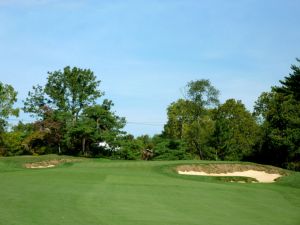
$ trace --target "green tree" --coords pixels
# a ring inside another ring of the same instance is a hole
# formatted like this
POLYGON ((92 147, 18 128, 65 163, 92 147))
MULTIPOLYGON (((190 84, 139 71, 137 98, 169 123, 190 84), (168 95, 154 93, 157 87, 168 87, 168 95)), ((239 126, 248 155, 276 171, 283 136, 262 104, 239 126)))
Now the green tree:
POLYGON ((198 155, 200 159, 209 158, 211 149, 208 146, 212 134, 214 130, 214 122, 211 117, 211 110, 219 104, 218 96, 220 92, 212 86, 209 80, 200 80, 192 81, 187 84, 185 93, 186 99, 180 99, 176 102, 171 104, 168 108, 168 123, 165 125, 164 134, 167 138, 172 138, 185 140, 189 147, 191 153, 198 155))
MULTIPOLYGON (((111 147, 110 152, 106 152, 106 154, 112 154, 113 149, 119 148, 119 137, 125 133, 122 130, 126 123, 125 117, 120 117, 115 114, 112 110, 113 105, 112 101, 105 99, 101 105, 96 105, 89 107, 85 108, 83 115, 87 118, 91 120, 96 128, 94 135, 94 140, 97 142, 106 142, 111 147)), ((102 149, 94 149, 93 154, 99 154, 99 150, 104 150, 102 149)))
POLYGON ((161 135, 155 135, 152 139, 154 154, 154 159, 157 160, 177 160, 192 159, 191 155, 187 152, 187 148, 186 144, 183 140, 175 139, 170 139, 165 137, 161 135))
POLYGON ((121 135, 118 139, 119 142, 118 143, 120 147, 118 151, 116 151, 112 157, 117 159, 134 160, 141 159, 141 152, 145 147, 143 140, 135 138, 131 135, 130 135, 126 134, 128 135, 121 135))
MULTIPOLYGON (((256 156, 260 161, 280 166, 287 167, 287 168, 300 170, 300 91, 300 66, 293 65, 291 66, 292 72, 282 81, 280 81, 283 86, 273 87, 271 92, 262 93, 262 94, 257 101, 255 107, 255 114, 261 125, 263 132, 261 148, 257 151, 256 156)), ((300 63, 299 59, 296 60, 300 63)))
POLYGON ((193 154, 197 154, 198 155, 200 159, 212 159, 212 153, 213 149, 211 148, 210 144, 215 127, 215 123, 212 119, 210 113, 205 114, 207 115, 202 114, 201 117, 199 117, 184 126, 184 136, 183 134, 184 139, 188 144, 190 148, 191 153, 193 154))
POLYGON ((23 133, 19 131, 9 131, 11 132, 7 132, 3 133, 3 148, 2 155, 0 152, 0 155, 9 156, 19 155, 24 153, 24 149, 22 144, 24 139, 23 133))
POLYGON ((255 115, 260 118, 263 134, 261 148, 257 153, 257 160, 279 166, 287 167, 291 169, 300 168, 299 162, 300 158, 300 102, 294 99, 292 95, 286 95, 273 91, 271 92, 262 94, 256 103, 255 108, 255 115))
POLYGON ((95 104, 96 99, 100 98, 103 94, 98 88, 101 81, 97 81, 95 76, 91 70, 87 69, 82 69, 75 67, 72 68, 68 66, 61 71, 48 72, 48 77, 47 82, 44 88, 39 85, 33 87, 33 91, 28 93, 29 94, 24 103, 24 111, 27 112, 39 115, 42 113, 40 108, 45 105, 52 109, 61 111, 65 112, 69 112, 75 122, 84 108, 90 105, 95 104))
POLYGON ((189 100, 197 106, 197 109, 201 111, 201 110, 209 108, 213 108, 217 106, 218 106, 219 102, 218 98, 219 94, 219 92, 215 87, 211 85, 210 81, 205 79, 201 79, 201 80, 192 81, 187 84, 186 89, 187 87, 186 95, 189 100))
POLYGON ((9 116, 18 116, 19 110, 13 107, 14 104, 17 100, 17 93, 11 85, 4 84, 0 81, 0 155, 5 155, 7 150, 3 143, 5 138, 4 135, 5 129, 7 125, 7 120, 9 116))
POLYGON ((259 127, 256 122, 254 118, 249 111, 247 111, 244 105, 241 101, 237 101, 234 99, 229 99, 223 104, 219 106, 215 113, 216 128, 214 134, 216 152, 217 156, 215 157, 224 160, 234 160, 238 161, 243 159, 251 155, 258 141, 259 133, 259 127))
POLYGON ((34 136, 35 140, 39 140, 39 143, 44 143, 51 147, 56 146, 59 153, 63 153, 79 154, 80 150, 83 155, 89 154, 92 150, 92 143, 106 139, 113 139, 124 125, 125 120, 116 116, 111 110, 113 105, 111 101, 107 100, 103 101, 102 105, 96 105, 96 101, 105 93, 99 90, 100 81, 96 81, 96 77, 92 71, 88 69, 66 67, 61 71, 49 72, 45 87, 38 85, 33 87, 33 90, 28 95, 24 103, 24 111, 35 115, 38 119, 37 124, 42 128, 36 131, 41 134, 34 136))
POLYGON ((17 100, 17 93, 11 85, 3 84, 1 81, 0 83, 0 130, 4 130, 4 128, 6 124, 6 119, 10 116, 18 116, 20 110, 13 107, 14 104, 17 100))
MULTIPOLYGON (((287 75, 284 80, 279 82, 283 85, 279 87, 274 87, 274 91, 279 92, 277 93, 282 93, 286 95, 291 95, 298 101, 300 101, 300 66, 294 65, 291 66, 292 73, 290 73, 288 77, 287 75)), ((299 64, 300 63, 300 59, 297 58, 296 60, 299 64)))
POLYGON ((95 144, 101 142, 105 142, 109 144, 112 148, 117 146, 118 142, 117 140, 118 136, 122 133, 121 129, 125 126, 125 118, 120 117, 114 114, 111 110, 112 102, 108 100, 104 100, 102 105, 95 105, 87 107, 84 109, 76 124, 71 123, 67 133, 67 138, 69 141, 69 146, 74 149, 81 148, 82 154, 87 155, 99 155, 103 149, 97 147, 95 144))
POLYGON ((50 98, 51 103, 53 104, 60 110, 71 112, 72 117, 76 120, 84 108, 92 104, 95 104, 95 100, 101 97, 103 94, 98 88, 100 81, 97 81, 95 76, 91 70, 87 69, 81 69, 76 67, 70 68, 69 66, 64 68, 63 72, 59 71, 49 72, 48 75, 48 79, 47 83, 45 87, 45 92, 50 98))
POLYGON ((33 86, 33 90, 28 92, 28 96, 24 102, 24 104, 23 111, 32 115, 30 116, 35 116, 38 118, 42 118, 44 114, 44 106, 46 106, 50 105, 50 100, 47 99, 46 96, 44 89, 41 85, 35 85, 37 86, 33 86))
POLYGON ((167 112, 168 120, 165 126, 164 127, 164 135, 165 135, 170 138, 177 139, 182 139, 183 137, 183 132, 184 124, 186 124, 191 117, 190 112, 188 107, 189 105, 189 100, 180 99, 176 102, 174 102, 167 108, 167 112))

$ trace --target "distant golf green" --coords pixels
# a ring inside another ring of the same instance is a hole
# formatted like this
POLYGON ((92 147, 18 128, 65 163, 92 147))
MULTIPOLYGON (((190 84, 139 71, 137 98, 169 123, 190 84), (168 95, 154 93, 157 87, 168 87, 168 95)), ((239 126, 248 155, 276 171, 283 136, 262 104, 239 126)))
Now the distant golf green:
POLYGON ((300 173, 291 172, 290 176, 281 178, 278 182, 270 184, 254 183, 245 184, 224 182, 212 177, 189 176, 177 175, 173 169, 178 164, 210 163, 206 161, 113 161, 99 159, 83 159, 78 162, 66 162, 53 168, 39 169, 30 169, 23 167, 25 163, 57 159, 71 159, 67 157, 61 157, 52 155, 39 157, 18 157, 0 158, 0 225, 203 225, 300 225, 300 173))

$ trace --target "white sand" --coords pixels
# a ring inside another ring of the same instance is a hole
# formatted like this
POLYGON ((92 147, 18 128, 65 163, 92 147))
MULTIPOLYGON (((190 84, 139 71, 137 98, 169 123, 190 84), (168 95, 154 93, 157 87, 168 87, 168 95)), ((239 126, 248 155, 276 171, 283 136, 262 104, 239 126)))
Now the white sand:
POLYGON ((282 176, 279 174, 270 174, 263 171, 248 170, 246 171, 239 172, 225 173, 209 173, 193 171, 178 171, 179 174, 188 175, 210 176, 233 176, 248 177, 255 178, 258 182, 265 183, 271 183, 276 181, 274 180, 282 176))
POLYGON ((37 169, 48 168, 55 167, 55 165, 47 165, 43 166, 31 166, 27 168, 33 169, 37 169))

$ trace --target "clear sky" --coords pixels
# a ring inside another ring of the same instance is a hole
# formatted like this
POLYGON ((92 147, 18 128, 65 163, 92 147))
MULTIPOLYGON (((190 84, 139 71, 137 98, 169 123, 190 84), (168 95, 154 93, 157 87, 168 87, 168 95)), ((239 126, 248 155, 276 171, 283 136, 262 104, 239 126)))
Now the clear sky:
MULTIPOLYGON (((59 70, 68 65, 91 69, 101 82, 101 89, 106 93, 105 97, 115 102, 115 110, 119 116, 125 116, 130 123, 124 129, 135 135, 160 133, 166 120, 166 109, 169 104, 182 96, 182 89, 189 81, 199 79, 209 79, 221 93, 220 97, 221 103, 230 98, 241 99, 248 109, 252 110, 255 101, 263 91, 267 91, 290 72, 290 65, 296 62, 295 58, 300 56, 300 0, 295 0, 105 0, 0 0, 0 81, 13 85, 19 94, 18 106, 22 106, 22 102, 33 85, 46 83, 47 71, 59 70)), ((22 114, 20 119, 28 120, 28 116, 22 114)))

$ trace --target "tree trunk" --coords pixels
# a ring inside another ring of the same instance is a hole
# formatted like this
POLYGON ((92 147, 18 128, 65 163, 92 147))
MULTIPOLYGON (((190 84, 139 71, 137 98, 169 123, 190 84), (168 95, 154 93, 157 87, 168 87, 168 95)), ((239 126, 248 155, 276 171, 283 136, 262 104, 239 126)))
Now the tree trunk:
POLYGON ((58 144, 58 149, 60 155, 61 153, 61 148, 60 144, 58 144))
POLYGON ((82 140, 82 151, 85 156, 86 156, 85 146, 86 144, 86 140, 84 137, 82 140))
POLYGON ((101 130, 99 129, 100 127, 100 118, 97 118, 96 122, 97 124, 97 131, 101 130))
POLYGON ((203 159, 203 155, 201 149, 201 148, 196 141, 193 141, 194 144, 198 152, 200 160, 202 160, 203 159))
POLYGON ((201 161, 203 159, 203 155, 200 147, 198 147, 199 155, 201 161))

